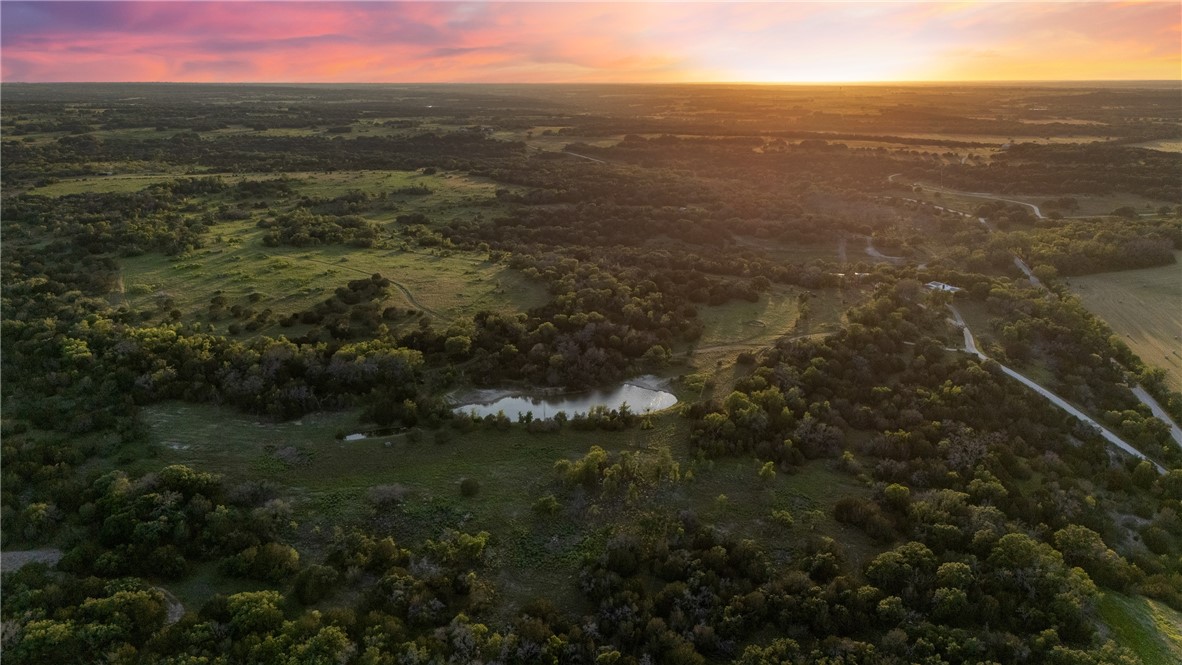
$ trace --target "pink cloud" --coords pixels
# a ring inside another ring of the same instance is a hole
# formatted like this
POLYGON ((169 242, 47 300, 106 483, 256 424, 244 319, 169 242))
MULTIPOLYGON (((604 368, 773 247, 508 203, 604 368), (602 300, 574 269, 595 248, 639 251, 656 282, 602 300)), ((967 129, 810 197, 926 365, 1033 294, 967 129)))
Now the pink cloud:
MULTIPOLYGON (((1086 64, 1099 55, 1119 62, 1132 78, 1178 78, 1181 11, 1176 3, 838 3, 567 3, 331 2, 0 2, 3 81, 135 80, 322 81, 646 81, 850 78, 958 78, 955 51, 996 51, 1000 58, 1038 59, 1056 63, 1061 78, 1086 78, 1071 63, 1086 64)), ((958 76, 989 77, 975 65, 958 76)))

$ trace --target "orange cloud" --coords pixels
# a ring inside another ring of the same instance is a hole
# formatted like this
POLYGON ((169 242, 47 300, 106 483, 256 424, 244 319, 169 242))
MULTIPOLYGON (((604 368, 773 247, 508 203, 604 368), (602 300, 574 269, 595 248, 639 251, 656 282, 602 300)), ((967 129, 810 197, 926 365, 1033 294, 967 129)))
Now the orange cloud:
POLYGON ((1182 10, 1177 3, 592 3, 317 2, 19 2, 0 2, 1 77, 6 81, 284 81, 365 82, 758 81, 1040 79, 1178 79, 1182 73, 1182 10))

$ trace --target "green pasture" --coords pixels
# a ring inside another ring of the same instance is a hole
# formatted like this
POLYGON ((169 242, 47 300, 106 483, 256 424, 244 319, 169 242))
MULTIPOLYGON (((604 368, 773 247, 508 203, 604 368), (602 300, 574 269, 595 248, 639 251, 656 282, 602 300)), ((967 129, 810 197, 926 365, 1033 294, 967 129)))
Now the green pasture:
POLYGON ((795 550, 811 534, 821 534, 834 538, 845 547, 855 566, 860 567, 881 550, 860 530, 838 523, 833 517, 833 505, 843 497, 869 497, 870 490, 855 478, 832 468, 834 462, 826 460, 815 461, 792 473, 776 472, 775 477, 767 480, 759 475, 763 462, 753 458, 692 461, 682 469, 683 479, 687 470, 692 470, 692 479, 682 481, 666 500, 671 510, 689 509, 735 538, 755 538, 774 550, 795 550), (772 517, 772 511, 787 510, 793 517, 793 526, 786 526, 772 517))
POLYGON ((353 190, 389 191, 423 182, 434 191, 429 195, 392 195, 391 210, 370 217, 385 228, 384 248, 360 248, 344 245, 305 247, 266 247, 261 240, 265 232, 257 226, 258 217, 240 221, 219 222, 206 233, 205 247, 175 258, 153 253, 120 259, 121 275, 110 298, 114 304, 147 309, 158 308, 162 314, 178 308, 184 320, 210 322, 225 328, 232 320, 210 321, 208 309, 212 297, 220 292, 226 299, 226 310, 236 304, 258 312, 270 308, 277 317, 304 310, 331 296, 334 290, 352 280, 380 273, 396 283, 384 305, 421 310, 441 320, 464 319, 481 310, 522 311, 543 304, 548 297, 543 286, 502 265, 489 262, 479 255, 441 248, 415 248, 415 239, 402 236, 405 231, 397 222, 380 220, 419 209, 456 215, 489 192, 492 185, 467 178, 399 172, 360 172, 352 174, 304 174, 295 188, 303 195, 328 198, 353 190))
MULTIPOLYGON (((760 479, 756 459, 700 461, 687 449, 688 423, 672 412, 653 418, 654 428, 615 432, 562 430, 556 433, 529 433, 516 424, 507 431, 482 429, 464 433, 445 428, 443 432, 400 433, 345 442, 336 435, 362 430, 355 412, 312 414, 296 421, 277 423, 216 406, 169 402, 145 408, 151 455, 136 462, 145 472, 169 464, 185 464, 199 470, 223 474, 229 483, 263 479, 275 482, 294 507, 301 534, 330 532, 333 527, 367 520, 406 543, 437 537, 448 528, 492 533, 491 559, 499 589, 513 606, 542 595, 563 604, 578 603, 574 577, 584 557, 600 550, 612 529, 634 529, 648 520, 668 521, 684 510, 693 510, 735 537, 761 537, 774 549, 793 550, 810 532, 829 535, 846 544, 857 565, 878 550, 862 534, 832 520, 832 505, 843 496, 865 496, 869 490, 851 476, 832 469, 829 461, 813 462, 797 472, 760 479), (581 488, 566 490, 557 483, 553 465, 560 459, 578 460, 597 444, 610 452, 630 450, 647 457, 668 450, 681 469, 681 481, 643 490, 640 499, 587 496, 581 488), (402 502, 378 515, 366 500, 371 487, 397 486, 405 493, 402 502), (532 505, 548 493, 560 498, 558 513, 539 516, 532 505), (479 481, 479 492, 474 497, 461 497, 458 484, 466 477, 479 481), (774 521, 772 510, 788 510, 795 518, 794 526, 774 521)), ((204 588, 213 592, 227 583, 211 571, 174 589, 187 603, 199 601, 204 588)))
POLYGON ((702 337, 693 344, 674 347, 674 360, 684 359, 687 373, 695 376, 695 385, 713 381, 713 389, 702 386, 692 389, 683 385, 681 391, 693 397, 726 396, 737 380, 749 374, 749 367, 735 364, 738 355, 745 352, 756 354, 772 345, 781 337, 823 336, 839 330, 843 322, 845 311, 862 299, 863 291, 857 287, 813 289, 775 285, 756 302, 734 301, 722 305, 698 307, 698 316, 704 326, 702 337), (801 294, 805 295, 803 313, 800 298, 801 294))
POLYGON ((723 305, 698 307, 698 316, 704 327, 703 335, 696 343, 696 347, 742 344, 768 345, 779 337, 794 332, 799 312, 798 298, 804 289, 790 287, 776 286, 760 296, 758 302, 733 301, 723 305))
MULTIPOLYGON (((545 288, 504 266, 462 253, 364 249, 329 245, 315 248, 265 247, 257 240, 258 232, 251 224, 238 224, 238 228, 210 246, 176 259, 150 253, 121 260, 122 277, 110 299, 115 303, 137 308, 179 309, 186 321, 210 321, 209 302, 218 291, 227 299, 226 314, 215 324, 220 330, 233 322, 227 310, 236 303, 258 312, 271 308, 276 317, 303 311, 332 296, 335 289, 350 281, 380 273, 406 290, 393 286, 382 305, 419 310, 444 321, 467 318, 481 310, 523 311, 546 302, 545 288), (250 294, 260 294, 253 303, 250 294)), ((261 331, 278 334, 284 330, 274 323, 261 331)))
POLYGON ((1158 601, 1139 596, 1128 596, 1107 591, 1097 604, 1100 617, 1111 631, 1113 639, 1119 644, 1133 651, 1144 665, 1171 665, 1182 662, 1182 614, 1158 601))

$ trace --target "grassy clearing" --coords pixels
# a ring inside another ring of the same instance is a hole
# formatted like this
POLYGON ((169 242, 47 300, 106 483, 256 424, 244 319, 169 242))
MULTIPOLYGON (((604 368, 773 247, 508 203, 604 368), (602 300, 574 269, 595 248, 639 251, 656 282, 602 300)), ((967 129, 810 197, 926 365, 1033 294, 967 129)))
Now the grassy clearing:
POLYGON ((858 288, 809 290, 791 287, 776 286, 754 303, 736 301, 723 305, 698 308, 699 316, 705 326, 702 338, 692 346, 674 349, 675 359, 679 362, 678 369, 706 381, 711 381, 713 386, 698 390, 675 390, 679 395, 694 399, 728 395, 736 382, 750 373, 750 366, 736 364, 737 356, 744 352, 756 353, 770 346, 782 336, 826 335, 836 331, 841 327, 846 309, 859 301, 864 294, 858 288), (807 295, 803 317, 799 298, 802 293, 807 295))
POLYGON ((1133 351, 1147 364, 1164 369, 1167 374, 1167 382, 1173 390, 1182 390, 1182 310, 1182 252, 1175 252, 1178 263, 1169 266, 1075 277, 1068 280, 1072 291, 1082 299, 1086 307, 1106 322, 1133 351))
POLYGON ((768 346, 784 335, 801 335, 833 332, 841 326, 846 309, 860 301, 865 291, 856 287, 820 289, 808 289, 778 285, 761 295, 757 302, 733 301, 723 305, 699 307, 698 316, 704 325, 702 337, 691 347, 695 354, 719 348, 727 349, 752 350, 768 346))
MULTIPOLYGON (((395 287, 383 305, 427 310, 446 320, 467 318, 483 309, 498 311, 522 311, 541 305, 549 298, 543 286, 508 268, 466 253, 411 251, 395 249, 364 249, 336 245, 311 248, 267 247, 261 243, 262 232, 252 220, 221 223, 211 231, 207 247, 177 258, 148 254, 121 260, 122 276, 110 298, 116 304, 151 309, 171 298, 171 304, 162 309, 179 308, 185 321, 211 322, 208 310, 210 298, 219 290, 227 298, 227 308, 237 304, 259 311, 270 308, 277 316, 302 311, 331 296, 334 290, 352 280, 379 273, 405 287, 413 297, 414 302, 395 287), (254 303, 248 299, 252 293, 260 294, 254 303)), ((278 335, 286 330, 274 323, 259 332, 278 335)), ((222 330, 232 321, 224 319, 214 324, 222 330)))
POLYGON ((667 500, 672 510, 691 510, 735 538, 756 538, 771 550, 792 551, 811 534, 819 533, 833 538, 844 545, 853 565, 860 567, 881 550, 861 531, 836 522, 832 515, 834 504, 840 499, 851 496, 866 497, 871 491, 851 476, 833 469, 833 461, 815 460, 793 474, 777 473, 773 479, 763 479, 758 475, 763 462, 753 459, 692 461, 685 467, 693 471, 693 479, 681 483, 667 500), (772 519, 772 510, 788 510, 795 523, 790 528, 772 519))
POLYGON ((778 286, 761 295, 757 302, 734 301, 724 305, 700 307, 698 315, 705 327, 702 337, 697 342, 698 346, 707 347, 728 344, 746 343, 767 345, 780 336, 791 333, 795 328, 799 312, 799 298, 804 289, 778 286))
POLYGON ((42 196, 55 197, 85 193, 134 193, 152 185, 172 181, 181 175, 156 174, 154 175, 127 175, 93 176, 61 180, 52 184, 29 189, 28 193, 42 196))
POLYGON ((1117 643, 1133 651, 1144 665, 1171 665, 1182 661, 1182 614, 1157 601, 1138 596, 1129 596, 1113 593, 1105 593, 1098 604, 1099 614, 1104 623, 1110 628, 1117 643))
MULTIPOLYGON (((418 442, 403 434, 352 441, 336 440, 335 433, 357 429, 355 413, 316 414, 288 423, 267 422, 217 406, 167 403, 144 409, 153 456, 137 459, 138 472, 178 463, 225 475, 229 483, 266 478, 280 486, 293 505, 303 534, 330 532, 333 526, 369 519, 405 544, 437 536, 448 528, 492 533, 491 565, 508 608, 540 596, 574 608, 580 602, 574 577, 583 558, 600 550, 611 532, 690 509, 717 523, 735 537, 765 537, 773 550, 791 551, 811 532, 827 534, 848 546, 853 564, 860 565, 878 550, 860 533, 832 521, 832 504, 846 495, 865 495, 868 490, 850 476, 831 469, 831 462, 813 462, 797 473, 760 481, 756 460, 696 461, 685 445, 689 424, 671 412, 654 418, 654 429, 613 432, 564 431, 551 434, 530 434, 521 429, 453 433, 441 444, 427 431, 418 442), (638 503, 610 500, 597 508, 577 489, 556 515, 538 516, 531 506, 545 494, 566 495, 554 483, 554 462, 583 457, 594 444, 611 451, 633 450, 645 455, 667 449, 693 478, 646 493, 638 503), (388 514, 375 514, 364 499, 371 486, 396 485, 405 489, 406 499, 388 514), (471 477, 480 482, 477 496, 462 498, 459 481, 471 477), (787 509, 796 517, 795 527, 773 522, 772 509, 787 509)), ((171 589, 188 605, 197 606, 211 594, 235 589, 236 581, 223 579, 210 567, 171 589)), ((296 543, 303 550, 316 546, 296 543)))
MULTIPOLYGON (((302 311, 332 295, 333 290, 349 281, 379 273, 406 287, 414 295, 414 304, 396 288, 382 305, 418 309, 415 303, 447 320, 469 317, 482 309, 520 311, 545 303, 545 290, 510 269, 462 255, 441 256, 392 250, 376 251, 334 247, 296 253, 289 248, 266 248, 261 246, 220 251, 212 248, 174 261, 158 255, 145 255, 123 261, 123 290, 120 294, 131 307, 151 307, 169 297, 187 320, 208 321, 208 302, 213 293, 221 289, 230 304, 248 305, 258 312, 270 307, 277 316, 302 311), (250 305, 248 295, 258 292, 263 298, 250 305)), ((259 331, 278 335, 285 330, 273 324, 259 331)), ((231 321, 224 319, 216 325, 221 329, 231 321)))
MULTIPOLYGON (((468 433, 453 433, 448 443, 436 443, 432 433, 424 433, 420 442, 412 442, 405 433, 346 442, 335 438, 337 433, 363 430, 355 412, 317 413, 292 422, 273 422, 221 407, 173 402, 145 408, 144 417, 151 430, 150 442, 158 451, 150 466, 178 463, 225 475, 230 481, 262 477, 312 492, 364 488, 378 484, 399 483, 428 493, 459 497, 458 482, 466 476, 481 480, 480 503, 485 506, 499 506, 540 481, 548 481, 551 467, 558 458, 580 456, 596 444, 609 449, 652 449, 671 446, 685 434, 685 423, 672 415, 657 418, 658 427, 651 430, 634 429, 613 433, 566 430, 551 434, 530 434, 519 428, 502 431, 481 430, 468 433)), ((519 517, 524 514, 510 511, 508 516, 519 517)))
MULTIPOLYGON (((354 191, 360 191, 372 195, 388 194, 397 203, 397 213, 421 212, 433 218, 450 217, 456 208, 484 210, 495 202, 496 183, 487 179, 446 172, 429 175, 413 171, 362 170, 333 172, 296 172, 283 175, 300 181, 292 185, 299 195, 326 198, 338 196, 354 191), (429 195, 397 195, 397 190, 411 186, 428 188, 433 192, 429 195)), ((273 174, 269 176, 253 175, 250 179, 277 176, 273 174)), ((226 178, 227 182, 245 178, 226 178)))
MULTIPOLYGON (((233 185, 246 180, 290 179, 297 195, 318 198, 331 198, 359 190, 374 197, 386 195, 385 210, 370 216, 380 221, 392 221, 397 214, 422 213, 434 223, 443 223, 459 218, 470 219, 478 214, 495 215, 497 207, 495 195, 498 185, 487 179, 446 172, 429 175, 413 171, 362 170, 358 171, 212 174, 228 184, 233 185), (400 194, 399 190, 411 187, 427 187, 431 194, 400 194)), ((201 173, 183 173, 178 172, 126 173, 65 179, 43 186, 29 189, 28 193, 53 197, 82 193, 129 193, 178 178, 201 176, 201 173)), ((214 207, 219 203, 236 203, 228 198, 214 197, 206 207, 214 207)), ((125 172, 127 166, 121 164, 119 168, 125 172)))
MULTIPOLYGON (((672 414, 658 419, 656 428, 611 433, 566 431, 555 434, 530 434, 521 429, 456 434, 448 443, 437 443, 428 431, 418 443, 403 435, 348 441, 336 440, 335 432, 356 430, 355 413, 318 414, 288 423, 264 422, 224 408, 168 402, 144 410, 155 458, 141 462, 142 470, 155 469, 178 462, 225 475, 230 483, 263 478, 279 484, 294 504, 304 532, 319 525, 322 532, 351 521, 372 519, 402 543, 438 536, 447 528, 490 532, 494 537, 493 563, 511 606, 539 596, 572 603, 577 601, 577 587, 572 581, 582 557, 600 547, 611 524, 624 515, 611 511, 587 519, 569 506, 554 517, 538 517, 530 508, 538 498, 553 491, 555 460, 580 458, 595 444, 610 450, 654 450, 673 447, 685 439, 685 423, 672 414), (389 515, 373 515, 364 497, 374 485, 397 485, 406 489, 406 500, 389 515), (469 476, 481 483, 477 497, 461 498, 458 483, 469 476)), ((179 596, 197 599, 228 584, 211 572, 207 576, 185 584, 193 589, 175 589, 179 596)))

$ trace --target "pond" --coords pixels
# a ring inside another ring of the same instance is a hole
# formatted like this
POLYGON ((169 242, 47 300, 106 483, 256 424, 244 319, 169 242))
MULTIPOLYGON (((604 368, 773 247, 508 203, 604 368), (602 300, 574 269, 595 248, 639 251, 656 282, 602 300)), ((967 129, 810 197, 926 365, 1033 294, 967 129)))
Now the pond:
POLYGON ((493 391, 485 394, 486 399, 474 399, 453 409, 457 414, 475 414, 482 417, 503 411, 509 419, 516 420, 520 414, 532 412, 534 417, 542 419, 551 417, 561 410, 569 416, 586 413, 592 408, 601 406, 613 411, 626 403, 631 411, 638 414, 665 409, 677 403, 677 398, 671 393, 657 388, 664 382, 651 376, 645 376, 625 382, 614 388, 545 397, 522 395, 507 395, 502 391, 493 391))

